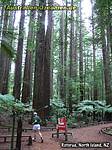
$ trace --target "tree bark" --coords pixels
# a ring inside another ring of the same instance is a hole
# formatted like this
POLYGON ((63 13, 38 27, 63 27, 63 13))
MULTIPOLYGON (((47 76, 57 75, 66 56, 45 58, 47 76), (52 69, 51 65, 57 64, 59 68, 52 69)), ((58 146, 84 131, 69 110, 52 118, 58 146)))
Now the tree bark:
POLYGON ((93 100, 97 100, 98 98, 97 84, 97 83, 96 80, 97 82, 96 75, 96 54, 95 41, 95 27, 94 16, 94 12, 93 11, 94 11, 93 7, 94 9, 93 0, 91 0, 92 9, 92 40, 93 54, 93 70, 94 72, 93 77, 94 81, 93 92, 93 100))
MULTIPOLYGON (((67 50, 68 42, 67 38, 68 30, 67 32, 68 23, 68 19, 67 21, 68 17, 68 12, 66 9, 65 18, 65 30, 64 35, 65 33, 64 46, 64 88, 63 86, 64 90, 64 101, 66 107, 67 105, 67 50)), ((67 6, 67 0, 66 1, 66 8, 67 6)))
MULTIPOLYGON (((24 72, 23 81, 22 96, 22 102, 25 103, 29 102, 31 100, 32 96, 32 84, 33 68, 33 63, 32 65, 33 58, 32 60, 34 49, 35 49, 34 38, 35 38, 34 35, 34 30, 35 16, 36 12, 35 10, 31 10, 30 14, 29 29, 27 40, 27 47, 25 61, 24 72)), ((36 1, 34 0, 32 0, 31 5, 34 6, 36 5, 36 1)))
MULTIPOLYGON (((0 91, 3 95, 4 94, 8 93, 8 76, 10 64, 10 62, 9 64, 10 58, 8 58, 8 56, 4 50, 2 43, 1 43, 0 58, 0 91)), ((2 40, 5 40, 6 42, 7 35, 6 34, 8 26, 8 22, 9 18, 8 17, 9 13, 10 12, 6 11, 4 13, 4 21, 2 33, 2 40)))
POLYGON ((64 94, 65 96, 64 91, 64 13, 62 9, 62 12, 60 20, 60 44, 59 42, 60 46, 60 53, 59 58, 60 56, 59 60, 60 58, 60 74, 59 75, 60 83, 59 88, 60 86, 60 97, 64 102, 64 94))
MULTIPOLYGON (((4 63, 4 72, 2 78, 3 83, 2 88, 2 93, 5 94, 9 92, 9 79, 11 67, 11 58, 10 58, 6 55, 4 59, 5 60, 4 63)), ((12 34, 10 39, 7 40, 9 41, 8 44, 9 42, 12 47, 14 45, 12 45, 14 38, 13 40, 14 27, 15 17, 16 11, 13 12, 12 10, 9 14, 11 15, 9 16, 11 17, 7 18, 9 22, 8 26, 7 27, 7 31, 10 31, 10 29, 12 33, 10 34, 12 34)), ((12 2, 11 5, 14 5, 14 2, 12 2)), ((17 0, 16 1, 15 3, 17 3, 17 0)))
MULTIPOLYGON (((74 21, 73 12, 71 9, 71 20, 70 24, 71 22, 70 29, 71 27, 70 32, 70 45, 69 58, 70 62, 69 67, 69 81, 71 84, 69 86, 68 100, 69 110, 71 114, 72 112, 72 93, 73 95, 72 90, 72 86, 73 82, 72 84, 73 78, 73 56, 74 42, 74 21)), ((71 6, 73 6, 73 0, 71 0, 71 6)))
MULTIPOLYGON (((14 80, 13 95, 14 95, 16 99, 20 99, 21 91, 21 84, 22 70, 22 61, 23 47, 24 32, 24 28, 25 14, 25 10, 21 10, 21 14, 19 28, 19 35, 18 39, 17 52, 15 66, 15 71, 14 80)), ((22 6, 24 6, 26 1, 27 0, 22 0, 22 6)))
MULTIPOLYGON (((48 22, 46 34, 45 41, 45 51, 44 60, 45 58, 44 64, 45 62, 44 67, 45 65, 44 70, 44 90, 43 88, 44 92, 44 103, 45 107, 46 105, 50 106, 50 75, 51 63, 50 65, 51 59, 51 46, 52 30, 53 24, 52 11, 49 10, 48 13, 48 22)), ((45 116, 49 114, 49 108, 51 107, 48 107, 45 111, 45 116)), ((48 4, 51 5, 53 4, 53 1, 52 0, 48 0, 48 4)))
MULTIPOLYGON (((38 14, 39 30, 38 28, 36 39, 37 37, 36 45, 35 62, 34 80, 33 99, 33 108, 37 110, 44 107, 45 100, 44 97, 44 73, 45 65, 44 67, 45 61, 45 33, 45 11, 39 11, 38 14)), ((44 5, 45 5, 45 1, 44 0, 40 0, 39 2, 39 6, 44 5)), ((39 112, 41 118, 44 119, 44 111, 43 113, 41 109, 41 112, 39 112)))
POLYGON ((101 33, 102 47, 103 59, 104 73, 105 88, 105 90, 106 100, 107 104, 112 104, 112 94, 111 81, 110 83, 111 79, 110 67, 109 62, 110 59, 109 54, 109 50, 107 46, 106 46, 105 31, 105 27, 103 21, 103 17, 101 13, 100 16, 100 27, 101 33))
POLYGON ((79 7, 80 11, 80 22, 79 29, 80 27, 79 34, 79 43, 80 41, 79 46, 79 69, 80 83, 80 101, 83 101, 84 85, 83 84, 83 51, 82 38, 82 16, 81 7, 82 9, 81 4, 81 0, 80 1, 80 9, 79 7))

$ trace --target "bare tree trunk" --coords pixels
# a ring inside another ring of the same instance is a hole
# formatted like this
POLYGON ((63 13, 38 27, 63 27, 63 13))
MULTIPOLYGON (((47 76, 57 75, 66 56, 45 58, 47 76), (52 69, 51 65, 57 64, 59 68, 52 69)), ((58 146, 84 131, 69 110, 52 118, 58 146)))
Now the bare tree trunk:
MULTIPOLYGON (((44 67, 45 61, 45 33, 45 11, 39 11, 38 14, 39 30, 38 28, 37 35, 36 47, 35 60, 35 66, 34 77, 34 81, 33 98, 33 108, 37 110, 44 107, 45 100, 44 97, 44 73, 45 65, 44 67)), ((44 0, 40 0, 39 3, 40 7, 42 5, 45 5, 45 1, 44 0)), ((44 119, 44 113, 41 109, 41 113, 40 111, 39 113, 42 119, 44 119)))
MULTIPOLYGON (((68 22, 67 17, 68 19, 67 15, 68 17, 68 13, 66 9, 65 20, 65 33, 64 31, 65 35, 64 46, 64 102, 66 107, 67 105, 67 48, 68 44, 67 37, 68 32, 67 31, 68 22)), ((66 1, 66 8, 67 6, 67 0, 66 1)))
MULTIPOLYGON (((33 59, 32 60, 34 49, 35 49, 34 40, 35 36, 34 38, 34 32, 35 16, 36 12, 35 10, 31 10, 30 14, 29 29, 27 40, 27 47, 25 61, 24 74, 23 81, 22 96, 22 102, 26 103, 30 101, 32 96, 32 79, 33 67, 32 63, 33 59)), ((34 0, 32 0, 31 4, 32 6, 36 5, 36 1, 34 0)))
POLYGON ((75 30, 75 34, 74 41, 75 45, 73 51, 73 57, 72 55, 73 59, 73 64, 74 68, 73 66, 73 71, 75 82, 77 81, 77 77, 78 67, 78 62, 77 64, 78 60, 77 56, 78 57, 77 55, 78 43, 78 33, 79 29, 78 28, 78 23, 79 25, 78 21, 79 13, 77 8, 76 13, 76 19, 75 28, 76 26, 75 30))
MULTIPOLYGON (((9 78, 11 67, 11 59, 7 56, 5 56, 5 60, 4 65, 5 65, 4 69, 4 73, 2 77, 3 84, 2 87, 2 93, 4 94, 8 93, 8 88, 9 78)), ((14 46, 11 44, 13 43, 14 27, 15 17, 16 11, 12 12, 11 10, 10 15, 10 16, 8 20, 9 20, 9 24, 8 25, 7 30, 11 30, 12 31, 11 35, 12 34, 11 36, 13 37, 10 39, 9 40, 10 45, 14 46)), ((10 3, 13 5, 14 5, 14 2, 10 3)), ((17 3, 17 0, 16 1, 15 3, 17 3)))
POLYGON ((108 0, 107 3, 107 14, 108 12, 107 19, 108 20, 107 27, 107 34, 108 34, 107 36, 108 40, 107 38, 108 41, 107 42, 111 52, 111 57, 112 55, 112 11, 111 13, 112 4, 111 0, 108 0))
POLYGON ((80 41, 79 46, 79 54, 80 52, 79 57, 79 69, 80 83, 80 101, 84 100, 83 99, 84 86, 83 83, 83 52, 82 39, 82 16, 81 7, 82 9, 81 4, 81 0, 80 1, 80 25, 79 29, 80 27, 79 36, 79 43, 80 41))
POLYGON ((59 76, 60 80, 60 86, 59 84, 60 88, 60 97, 64 102, 64 13, 62 9, 62 12, 60 20, 60 57, 59 55, 60 59, 60 76, 59 74, 60 78, 59 76))
POLYGON ((112 94, 111 81, 110 83, 111 79, 110 67, 109 62, 110 59, 109 54, 109 50, 107 46, 106 46, 105 31, 105 26, 103 24, 103 17, 101 13, 100 16, 100 28, 101 32, 102 46, 103 59, 104 73, 105 88, 105 90, 106 100, 107 104, 112 104, 112 94))
MULTIPOLYGON (((50 96, 52 100, 53 97, 53 60, 52 62, 53 54, 53 43, 54 45, 53 39, 54 27, 52 27, 52 35, 51 39, 52 37, 51 42, 51 58, 50 62, 51 60, 50 65, 50 96)), ((54 24, 54 21, 53 22, 54 24)))
MULTIPOLYGON (((15 66, 15 71, 14 82, 13 95, 16 97, 14 98, 20 99, 21 91, 21 83, 22 69, 22 61, 23 47, 24 32, 24 28, 25 14, 25 10, 21 10, 21 14, 19 28, 19 34, 18 41, 17 52, 15 66)), ((27 0, 22 0, 22 6, 24 6, 26 1, 27 0)))
MULTIPOLYGON (((44 92, 44 105, 50 106, 50 72, 51 66, 50 62, 51 58, 51 44, 52 30, 53 24, 52 11, 48 11, 48 22, 46 34, 45 41, 45 55, 44 60, 45 58, 44 63, 45 63, 44 66, 45 66, 44 69, 44 90, 43 88, 44 92)), ((45 108, 45 116, 48 116, 49 114, 49 108, 50 108, 49 106, 46 110, 45 108)), ((51 5, 53 4, 53 1, 52 0, 48 0, 48 4, 51 5)))
MULTIPOLYGON (((73 12, 71 9, 71 25, 70 29, 71 27, 70 32, 70 45, 69 58, 70 62, 69 67, 69 81, 71 84, 69 86, 68 100, 69 110, 71 114, 72 112, 72 93, 73 95, 72 90, 73 92, 72 88, 73 74, 73 56, 74 42, 74 21, 73 12)), ((71 0, 71 6, 73 6, 73 0, 71 0)))
POLYGON ((93 11, 94 5, 93 4, 93 0, 91 0, 92 8, 92 39, 93 53, 93 69, 94 73, 93 76, 94 80, 93 93, 93 99, 96 100, 98 99, 97 87, 97 83, 96 80, 97 82, 96 77, 96 55, 95 57, 96 53, 95 42, 95 31, 94 27, 95 29, 94 16, 94 11, 93 13, 94 9, 93 11))
MULTIPOLYGON (((8 91, 8 87, 7 83, 8 77, 7 75, 9 70, 8 71, 9 67, 9 59, 5 51, 4 52, 4 47, 1 41, 0 59, 0 91, 2 94, 6 94, 8 91)), ((6 33, 8 26, 8 19, 9 11, 5 11, 4 14, 4 21, 2 33, 2 40, 6 40, 7 36, 6 33)))
MULTIPOLYGON (((2 7, 0 11, 1 13, 0 21, 0 25, 2 25, 3 21, 4 12, 4 8, 2 7)), ((1 37, 2 27, 2 26, 0 26, 0 35, 1 37)))

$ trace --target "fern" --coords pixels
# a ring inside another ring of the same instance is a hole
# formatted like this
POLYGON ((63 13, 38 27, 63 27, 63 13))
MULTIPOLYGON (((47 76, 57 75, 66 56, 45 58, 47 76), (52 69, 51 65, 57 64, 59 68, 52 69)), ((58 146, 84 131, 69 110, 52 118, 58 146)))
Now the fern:
POLYGON ((16 114, 20 114, 25 112, 28 111, 32 111, 31 107, 30 109, 24 105, 21 101, 16 100, 13 95, 8 94, 4 95, 0 94, 0 110, 2 110, 12 112, 14 111, 16 114))

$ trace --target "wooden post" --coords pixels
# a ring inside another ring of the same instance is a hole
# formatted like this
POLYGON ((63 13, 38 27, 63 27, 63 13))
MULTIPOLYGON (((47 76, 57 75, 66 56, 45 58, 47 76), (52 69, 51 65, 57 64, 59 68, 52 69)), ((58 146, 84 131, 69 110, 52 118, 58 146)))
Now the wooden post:
POLYGON ((16 146, 16 150, 21 150, 21 143, 22 129, 22 123, 21 116, 18 120, 17 133, 16 146))
POLYGON ((15 124, 15 113, 16 112, 12 111, 13 115, 13 121, 12 125, 13 123, 12 130, 11 142, 11 146, 10 149, 13 150, 14 144, 14 136, 15 124))
POLYGON ((67 129, 65 129, 65 141, 69 140, 67 138, 67 129))
POLYGON ((29 136, 28 143, 29 146, 33 145, 32 144, 32 138, 33 137, 29 136))

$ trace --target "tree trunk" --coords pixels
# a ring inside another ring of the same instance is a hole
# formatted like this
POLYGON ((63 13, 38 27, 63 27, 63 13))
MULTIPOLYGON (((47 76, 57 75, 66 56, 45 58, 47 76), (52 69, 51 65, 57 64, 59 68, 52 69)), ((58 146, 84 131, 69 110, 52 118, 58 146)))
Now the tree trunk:
MULTIPOLYGON (((46 34, 45 41, 45 48, 44 63, 44 67, 45 65, 44 70, 44 90, 43 88, 44 92, 44 104, 46 107, 46 105, 50 106, 50 71, 51 67, 50 63, 51 57, 51 44, 52 30, 53 24, 52 15, 52 11, 48 11, 48 22, 46 34)), ((48 109, 45 110, 45 116, 49 114, 49 106, 48 109)), ((51 5, 53 4, 53 1, 52 0, 48 0, 48 4, 51 5)))
MULTIPOLYGON (((9 61, 10 61, 10 57, 9 59, 8 56, 5 51, 3 46, 1 42, 0 58, 0 91, 3 95, 4 94, 8 93, 8 76, 10 64, 9 61)), ((5 11, 4 16, 4 21, 2 35, 2 40, 5 40, 5 42, 7 37, 6 33, 8 26, 8 19, 9 11, 5 11)))
MULTIPOLYGON (((69 81, 71 84, 69 86, 68 100, 69 110, 71 114, 72 112, 72 93, 73 95, 72 90, 72 86, 73 82, 72 84, 73 78, 73 56, 74 42, 74 21, 73 12, 71 9, 71 20, 70 24, 71 22, 70 29, 71 27, 70 32, 70 45, 69 58, 70 62, 69 67, 69 81)), ((73 6, 73 0, 71 0, 71 6, 73 6)))
POLYGON ((22 121, 21 117, 19 118, 17 124, 18 122, 17 127, 17 133, 16 146, 16 150, 21 150, 21 144, 22 130, 22 121))
MULTIPOLYGON (((17 52, 15 66, 15 71, 14 82, 13 95, 14 95, 16 99, 20 99, 21 91, 21 83, 22 69, 22 61, 23 47, 24 32, 24 26, 25 14, 25 10, 21 10, 21 14, 19 28, 19 35, 18 39, 17 52)), ((22 0, 22 6, 26 5, 25 4, 25 1, 27 0, 22 0)))
POLYGON ((93 13, 94 9, 93 11, 94 5, 93 4, 93 0, 91 0, 92 10, 92 40, 93 54, 93 70, 94 72, 93 77, 94 81, 93 92, 93 100, 97 100, 98 99, 97 86, 96 72, 96 55, 95 57, 96 53, 95 42, 95 31, 94 27, 95 29, 94 16, 94 11, 93 13))
POLYGON ((75 38, 74 43, 75 45, 73 51, 73 57, 72 55, 73 59, 73 64, 74 68, 73 66, 73 71, 75 82, 77 81, 77 77, 78 67, 78 62, 77 64, 78 60, 77 58, 78 58, 77 50, 78 48, 78 33, 79 31, 78 26, 79 22, 78 21, 79 13, 77 8, 76 13, 76 20, 75 27, 76 25, 75 31, 75 35, 74 40, 75 38))
MULTIPOLYGON (((53 54, 53 47, 54 43, 53 39, 54 27, 52 27, 52 35, 51 39, 52 37, 51 42, 51 56, 50 69, 50 98, 53 99, 53 60, 52 62, 53 54)), ((53 23, 54 25, 54 20, 53 23)))
MULTIPOLYGON (((33 67, 32 63, 33 59, 32 58, 35 47, 34 42, 34 31, 35 15, 36 11, 32 10, 31 10, 30 14, 29 29, 27 40, 27 47, 25 61, 24 74, 23 81, 22 96, 22 102, 26 103, 30 101, 32 96, 32 79, 33 67)), ((32 0, 31 5, 34 6, 35 6, 36 2, 37 1, 32 0)))
POLYGON ((60 76, 59 74, 60 82, 60 86, 59 84, 60 90, 60 97, 64 102, 64 13, 62 9, 62 12, 60 20, 60 44, 59 42, 60 46, 60 56, 59 54, 60 60, 60 76))
MULTIPOLYGON (((3 83, 2 88, 2 93, 4 94, 8 93, 9 86, 8 88, 9 78, 11 66, 11 59, 6 55, 4 59, 4 69, 2 79, 3 83)), ((9 25, 8 23, 7 30, 11 31, 10 30, 13 32, 11 33, 12 35, 11 34, 12 38, 8 40, 11 46, 12 46, 12 43, 14 39, 13 38, 14 33, 13 35, 14 29, 15 15, 16 11, 13 12, 12 10, 10 13, 10 15, 9 19, 7 18, 9 21, 9 25)), ((13 3, 12 1, 11 5, 14 5, 14 1, 13 3)), ((18 1, 15 2, 16 4, 17 2, 18 1)))
MULTIPOLYGON (((0 91, 3 95, 2 91, 4 82, 4 77, 6 69, 5 70, 6 65, 6 61, 7 57, 6 52, 4 52, 3 47, 1 42, 0 58, 0 91)), ((4 21, 2 35, 2 39, 3 41, 6 37, 6 33, 8 24, 8 16, 9 12, 7 11, 5 11, 4 16, 4 21)))
POLYGON ((80 25, 79 29, 80 27, 79 34, 79 43, 80 41, 79 46, 79 69, 80 83, 80 101, 84 100, 83 99, 84 86, 83 83, 83 51, 82 38, 82 16, 81 7, 82 9, 81 4, 81 0, 80 1, 80 8, 79 6, 80 12, 80 25))
MULTIPOLYGON (((67 17, 68 19, 67 15, 68 17, 68 12, 66 9, 65 20, 65 33, 64 31, 65 35, 64 46, 64 102, 66 107, 67 105, 67 48, 68 44, 67 35, 68 32, 67 31, 68 22, 67 17)), ((67 0, 66 1, 66 8, 67 6, 67 0)))
MULTIPOLYGON (((37 110, 44 107, 45 102, 44 95, 44 73, 45 65, 44 67, 45 61, 45 55, 44 57, 45 53, 45 11, 39 11, 38 14, 39 30, 38 28, 37 35, 36 47, 35 60, 35 66, 34 77, 34 81, 33 98, 33 108, 37 110)), ((45 5, 45 1, 44 0, 40 0, 39 3, 40 7, 42 5, 45 5)), ((39 112, 41 118, 44 119, 44 111, 43 113, 41 109, 41 112, 39 112)))
MULTIPOLYGON (((1 15, 0 20, 0 25, 2 25, 3 21, 4 12, 4 8, 2 7, 0 11, 1 15)), ((0 35, 1 37, 2 26, 0 26, 0 35)))
POLYGON ((105 90, 106 100, 107 104, 112 104, 112 94, 111 81, 110 83, 111 79, 110 67, 109 62, 110 58, 109 55, 109 51, 108 47, 106 47, 105 31, 105 26, 103 24, 103 17, 101 13, 100 18, 101 16, 100 21, 100 28, 101 32, 102 46, 103 59, 104 73, 105 88, 105 90))
MULTIPOLYGON (((111 56, 112 56, 112 11, 111 13, 112 4, 111 0, 108 0, 107 3, 107 14, 108 12, 107 19, 108 23, 107 24, 107 34, 108 40, 107 38, 108 41, 107 42, 109 46, 111 52, 111 56)), ((112 59, 112 58, 111 58, 111 59, 112 59)))

